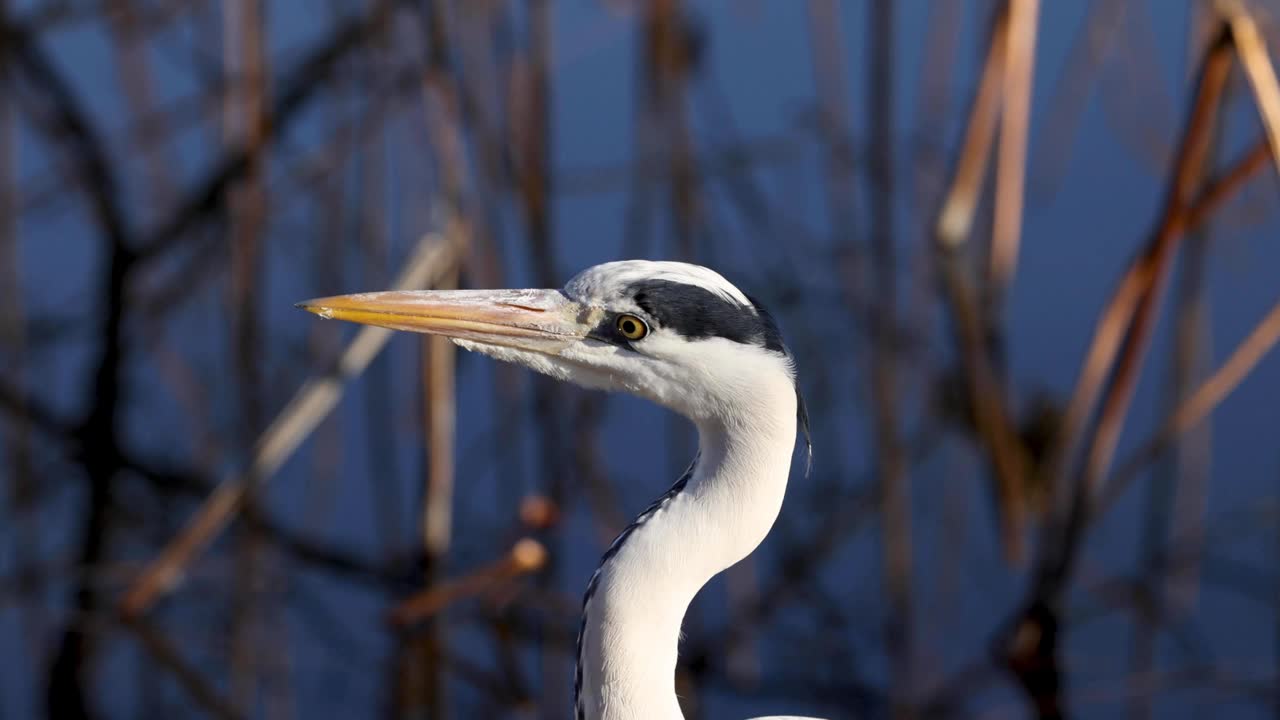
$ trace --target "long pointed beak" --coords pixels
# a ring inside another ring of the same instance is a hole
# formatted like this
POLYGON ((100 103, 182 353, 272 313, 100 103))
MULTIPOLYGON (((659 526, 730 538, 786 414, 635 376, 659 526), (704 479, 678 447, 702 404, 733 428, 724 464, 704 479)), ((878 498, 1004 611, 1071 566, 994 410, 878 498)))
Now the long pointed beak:
POLYGON ((557 290, 524 289, 510 290, 388 291, 337 296, 310 300, 296 305, 325 319, 336 319, 400 330, 440 335, 454 339, 524 349, 553 354, 584 338, 590 330, 586 309, 557 290))

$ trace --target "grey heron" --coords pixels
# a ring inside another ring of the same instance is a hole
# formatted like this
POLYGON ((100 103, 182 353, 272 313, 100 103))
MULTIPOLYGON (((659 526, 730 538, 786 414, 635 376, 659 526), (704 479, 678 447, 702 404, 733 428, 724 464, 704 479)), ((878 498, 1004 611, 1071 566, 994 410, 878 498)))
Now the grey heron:
POLYGON ((795 364, 771 315, 757 302, 711 269, 691 264, 632 260, 597 265, 578 274, 561 290, 546 289, 371 292, 311 300, 298 305, 322 317, 448 337, 459 346, 589 388, 632 393, 686 416, 697 428, 700 446, 688 471, 622 531, 606 552, 587 586, 577 647, 574 714, 578 720, 675 720, 683 718, 674 685, 681 622, 694 596, 710 579, 753 552, 773 526, 782 505, 799 427, 808 448, 808 421, 796 381, 795 364))

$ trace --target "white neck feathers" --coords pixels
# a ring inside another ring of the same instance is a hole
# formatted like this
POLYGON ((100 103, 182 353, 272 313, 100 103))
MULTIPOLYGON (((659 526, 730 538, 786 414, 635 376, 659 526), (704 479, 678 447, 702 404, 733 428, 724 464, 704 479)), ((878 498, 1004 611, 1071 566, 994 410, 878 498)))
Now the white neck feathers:
POLYGON ((796 432, 796 398, 793 382, 781 373, 739 395, 732 413, 698 420, 699 456, 686 483, 679 483, 619 537, 592 579, 585 603, 579 650, 578 720, 678 720, 683 719, 675 692, 674 677, 682 618, 694 596, 711 578, 750 554, 763 540, 776 519, 784 497, 796 432))

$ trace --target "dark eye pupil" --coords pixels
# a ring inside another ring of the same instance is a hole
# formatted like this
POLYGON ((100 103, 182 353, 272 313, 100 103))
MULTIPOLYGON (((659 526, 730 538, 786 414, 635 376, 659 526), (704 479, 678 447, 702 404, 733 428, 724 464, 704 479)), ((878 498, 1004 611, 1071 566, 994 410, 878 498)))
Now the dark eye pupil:
POLYGON ((630 340, 637 340, 641 338, 645 335, 646 329, 642 323, 634 317, 630 316, 623 316, 618 318, 616 327, 621 335, 630 340))

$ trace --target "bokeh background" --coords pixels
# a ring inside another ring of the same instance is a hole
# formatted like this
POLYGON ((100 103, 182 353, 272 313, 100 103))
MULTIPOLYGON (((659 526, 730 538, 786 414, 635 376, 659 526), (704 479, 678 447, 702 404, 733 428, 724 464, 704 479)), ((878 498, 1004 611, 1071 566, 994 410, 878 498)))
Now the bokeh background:
POLYGON ((676 683, 690 719, 801 711, 835 718, 1280 717, 1280 361, 1267 354, 1279 331, 1276 160, 1259 107, 1280 109, 1271 61, 1280 9, 1271 2, 958 0, 0 0, 0 718, 569 718, 579 596, 610 538, 681 472, 696 448, 689 424, 638 400, 579 391, 410 335, 389 337, 319 320, 291 307, 304 297, 407 287, 556 287, 589 264, 631 257, 689 260, 715 267, 777 314, 796 356, 813 423, 813 470, 797 461, 780 521, 758 552, 707 586, 689 612, 676 683))

